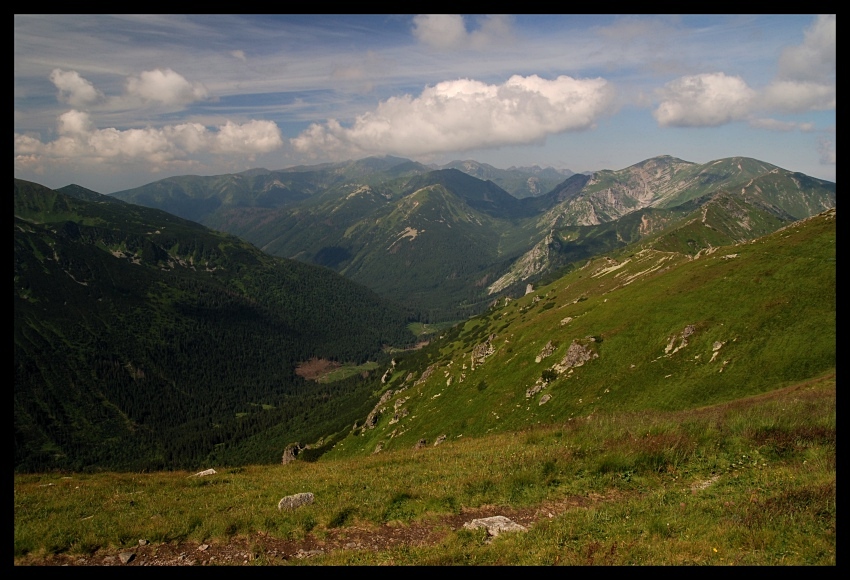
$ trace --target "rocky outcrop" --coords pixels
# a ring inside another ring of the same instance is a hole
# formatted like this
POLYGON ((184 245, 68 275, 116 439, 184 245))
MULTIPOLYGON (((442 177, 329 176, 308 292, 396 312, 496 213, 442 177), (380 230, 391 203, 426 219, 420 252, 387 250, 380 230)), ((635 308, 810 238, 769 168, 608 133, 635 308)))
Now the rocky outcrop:
POLYGON ((215 473, 217 472, 213 469, 209 469, 193 474, 197 477, 198 477, 217 474, 215 473))
POLYGON ((308 505, 314 503, 314 494, 309 492, 305 492, 283 497, 278 504, 278 509, 281 510, 285 509, 289 510, 293 510, 304 505, 308 505))
POLYGON ((485 342, 475 346, 473 349, 471 356, 471 369, 474 370, 476 364, 481 365, 487 357, 491 356, 495 351, 495 346, 491 343, 496 339, 496 334, 491 334, 485 342))
POLYGON ((381 397, 374 408, 372 410, 367 416, 362 427, 359 428, 363 431, 370 429, 374 429, 378 421, 383 410, 383 407, 392 396, 393 396, 394 392, 392 389, 388 389, 381 397))
POLYGON ((414 382, 414 386, 417 386, 425 382, 433 373, 436 368, 436 363, 428 366, 419 379, 414 382))
POLYGON ((571 368, 581 366, 588 361, 599 357, 598 353, 587 346, 583 345, 575 338, 569 347, 566 354, 559 364, 555 365, 552 369, 561 374, 571 368))
POLYGON ((670 338, 665 349, 665 355, 671 355, 688 345, 687 339, 695 333, 695 327, 692 325, 688 325, 679 333, 670 338))
POLYGON ((439 445, 446 440, 447 436, 445 434, 441 434, 443 435, 438 436, 434 443, 434 447, 439 445))
POLYGON ((419 449, 423 448, 427 446, 427 441, 424 437, 415 444, 413 448, 415 449, 419 449))
POLYGON ((396 411, 391 419, 390 418, 389 424, 392 425, 396 423, 400 420, 409 415, 409 410, 406 408, 401 408, 400 410, 396 411))
POLYGON ((542 359, 546 358, 552 354, 556 350, 557 346, 550 339, 546 344, 540 352, 535 359, 535 362, 538 363, 542 361, 542 359))
POLYGON ((285 465, 295 460, 300 452, 305 448, 297 442, 291 444, 286 447, 282 456, 282 464, 285 465))

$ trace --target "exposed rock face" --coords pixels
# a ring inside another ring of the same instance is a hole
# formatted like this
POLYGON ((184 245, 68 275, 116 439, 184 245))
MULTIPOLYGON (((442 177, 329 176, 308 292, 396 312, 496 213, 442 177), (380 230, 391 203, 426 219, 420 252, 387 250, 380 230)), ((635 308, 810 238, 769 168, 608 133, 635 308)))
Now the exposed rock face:
POLYGON ((285 448, 282 458, 282 464, 285 465, 295 460, 297 456, 304 448, 300 443, 296 442, 289 445, 285 448))
POLYGON ((381 397, 373 409, 367 417, 361 429, 365 431, 367 429, 374 429, 383 410, 383 405, 391 398, 394 393, 393 389, 388 389, 381 397))
POLYGON ((417 386, 423 383, 431 376, 434 371, 436 367, 436 363, 428 366, 419 379, 414 382, 414 386, 417 386))
POLYGON ((547 383, 543 381, 543 378, 538 378, 537 382, 531 387, 527 389, 525 394, 526 398, 530 398, 535 395, 539 392, 546 387, 547 383))
POLYGON ((577 339, 574 339, 569 348, 566 354, 559 364, 555 365, 553 368, 556 372, 561 373, 573 367, 581 366, 586 362, 593 359, 598 358, 599 355, 590 348, 579 343, 577 339))
POLYGON ((556 349, 556 345, 555 347, 550 339, 546 344, 540 352, 535 359, 535 362, 539 363, 542 359, 546 358, 552 354, 556 349))
POLYGON ((488 518, 473 519, 472 521, 464 524, 464 528, 471 529, 486 528, 489 536, 497 536, 501 533, 505 532, 524 531, 528 529, 503 516, 493 516, 488 518))
POLYGON ((409 410, 406 408, 402 408, 394 414, 389 423, 391 425, 396 423, 403 418, 409 415, 409 410))
POLYGON ((278 506, 279 510, 285 509, 292 510, 304 505, 308 505, 314 503, 314 494, 310 492, 304 492, 284 497, 279 501, 278 506))
POLYGON ((682 332, 670 338, 665 349, 665 354, 671 355, 688 345, 687 338, 691 336, 695 331, 695 327, 692 325, 687 325, 682 332))
POLYGON ((474 347, 471 356, 471 368, 474 370, 476 364, 481 365, 485 360, 488 357, 495 352, 495 348, 491 342, 496 339, 496 334, 491 334, 485 342, 474 347))

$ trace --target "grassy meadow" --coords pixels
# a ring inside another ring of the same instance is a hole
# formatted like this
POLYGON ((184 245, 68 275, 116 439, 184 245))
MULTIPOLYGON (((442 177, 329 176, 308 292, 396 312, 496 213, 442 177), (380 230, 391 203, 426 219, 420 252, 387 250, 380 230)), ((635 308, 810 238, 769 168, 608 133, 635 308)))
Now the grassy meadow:
MULTIPOLYGON (((816 379, 734 402, 683 411, 602 413, 553 425, 475 438, 459 438, 417 450, 405 449, 356 458, 219 469, 215 476, 197 477, 185 472, 15 475, 15 564, 32 563, 53 554, 87 554, 133 547, 141 537, 155 543, 221 543, 258 533, 291 540, 345 533, 347 528, 371 530, 425 526, 435 531, 437 540, 424 545, 404 544, 384 550, 338 550, 289 564, 431 564, 584 565, 589 564, 834 565, 836 561, 836 444, 835 372, 816 379), (470 531, 444 523, 475 509, 533 515, 528 531, 488 539, 483 531, 470 531), (276 509, 281 496, 306 491, 315 493, 316 503, 289 512, 276 509)), ((252 564, 271 563, 259 552, 252 564)))

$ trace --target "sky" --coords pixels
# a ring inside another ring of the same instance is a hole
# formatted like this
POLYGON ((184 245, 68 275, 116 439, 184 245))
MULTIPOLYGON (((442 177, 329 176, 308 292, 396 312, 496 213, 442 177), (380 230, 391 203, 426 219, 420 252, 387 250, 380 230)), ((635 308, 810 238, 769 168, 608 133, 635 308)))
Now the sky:
POLYGON ((434 164, 469 158, 501 168, 537 165, 578 172, 624 168, 660 154, 700 163, 727 157, 745 156, 835 182, 836 15, 623 15, 138 15, 15 15, 14 20, 15 177, 56 188, 73 183, 107 194, 176 175, 215 175, 262 167, 272 170, 388 154, 434 164))

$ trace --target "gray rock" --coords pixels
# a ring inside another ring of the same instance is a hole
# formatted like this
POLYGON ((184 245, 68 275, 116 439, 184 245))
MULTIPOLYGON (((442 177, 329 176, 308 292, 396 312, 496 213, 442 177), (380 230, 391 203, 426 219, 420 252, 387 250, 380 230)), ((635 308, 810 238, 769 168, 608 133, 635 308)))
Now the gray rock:
POLYGON ((208 469, 203 471, 202 471, 195 474, 195 476, 199 477, 204 476, 216 474, 216 471, 213 469, 208 469))
POLYGON ((144 546, 148 544, 149 543, 147 540, 143 539, 139 539, 138 542, 138 543, 140 546, 144 546))
POLYGON ((278 506, 279 510, 285 509, 292 510, 304 505, 308 505, 314 503, 314 494, 309 492, 304 492, 284 497, 279 501, 278 506))
POLYGON ((542 405, 548 402, 552 398, 550 394, 547 394, 540 398, 539 405, 542 405))
POLYGON ((447 436, 444 434, 439 436, 438 436, 434 443, 434 446, 436 446, 440 444, 446 440, 447 436))
POLYGON ((474 519, 470 522, 464 523, 464 528, 471 529, 486 528, 489 536, 497 536, 501 533, 505 532, 524 531, 528 529, 503 516, 493 516, 488 518, 474 519))
POLYGON ((424 439, 420 439, 414 446, 414 449, 420 449, 426 446, 427 446, 427 440, 423 438, 424 439))
POLYGON ((297 442, 291 444, 286 447, 282 456, 282 464, 285 465, 295 460, 300 452, 305 448, 297 442))
POLYGON ((573 367, 581 366, 586 362, 593 359, 598 358, 599 355, 591 349, 579 343, 578 340, 573 340, 566 354, 559 364, 553 367, 556 372, 561 373, 573 367))
POLYGON ((133 552, 122 552, 120 553, 119 554, 119 558, 121 562, 121 563, 126 564, 134 559, 135 555, 133 552))
POLYGON ((196 549, 199 551, 205 551, 210 548, 208 544, 202 544, 196 549))

